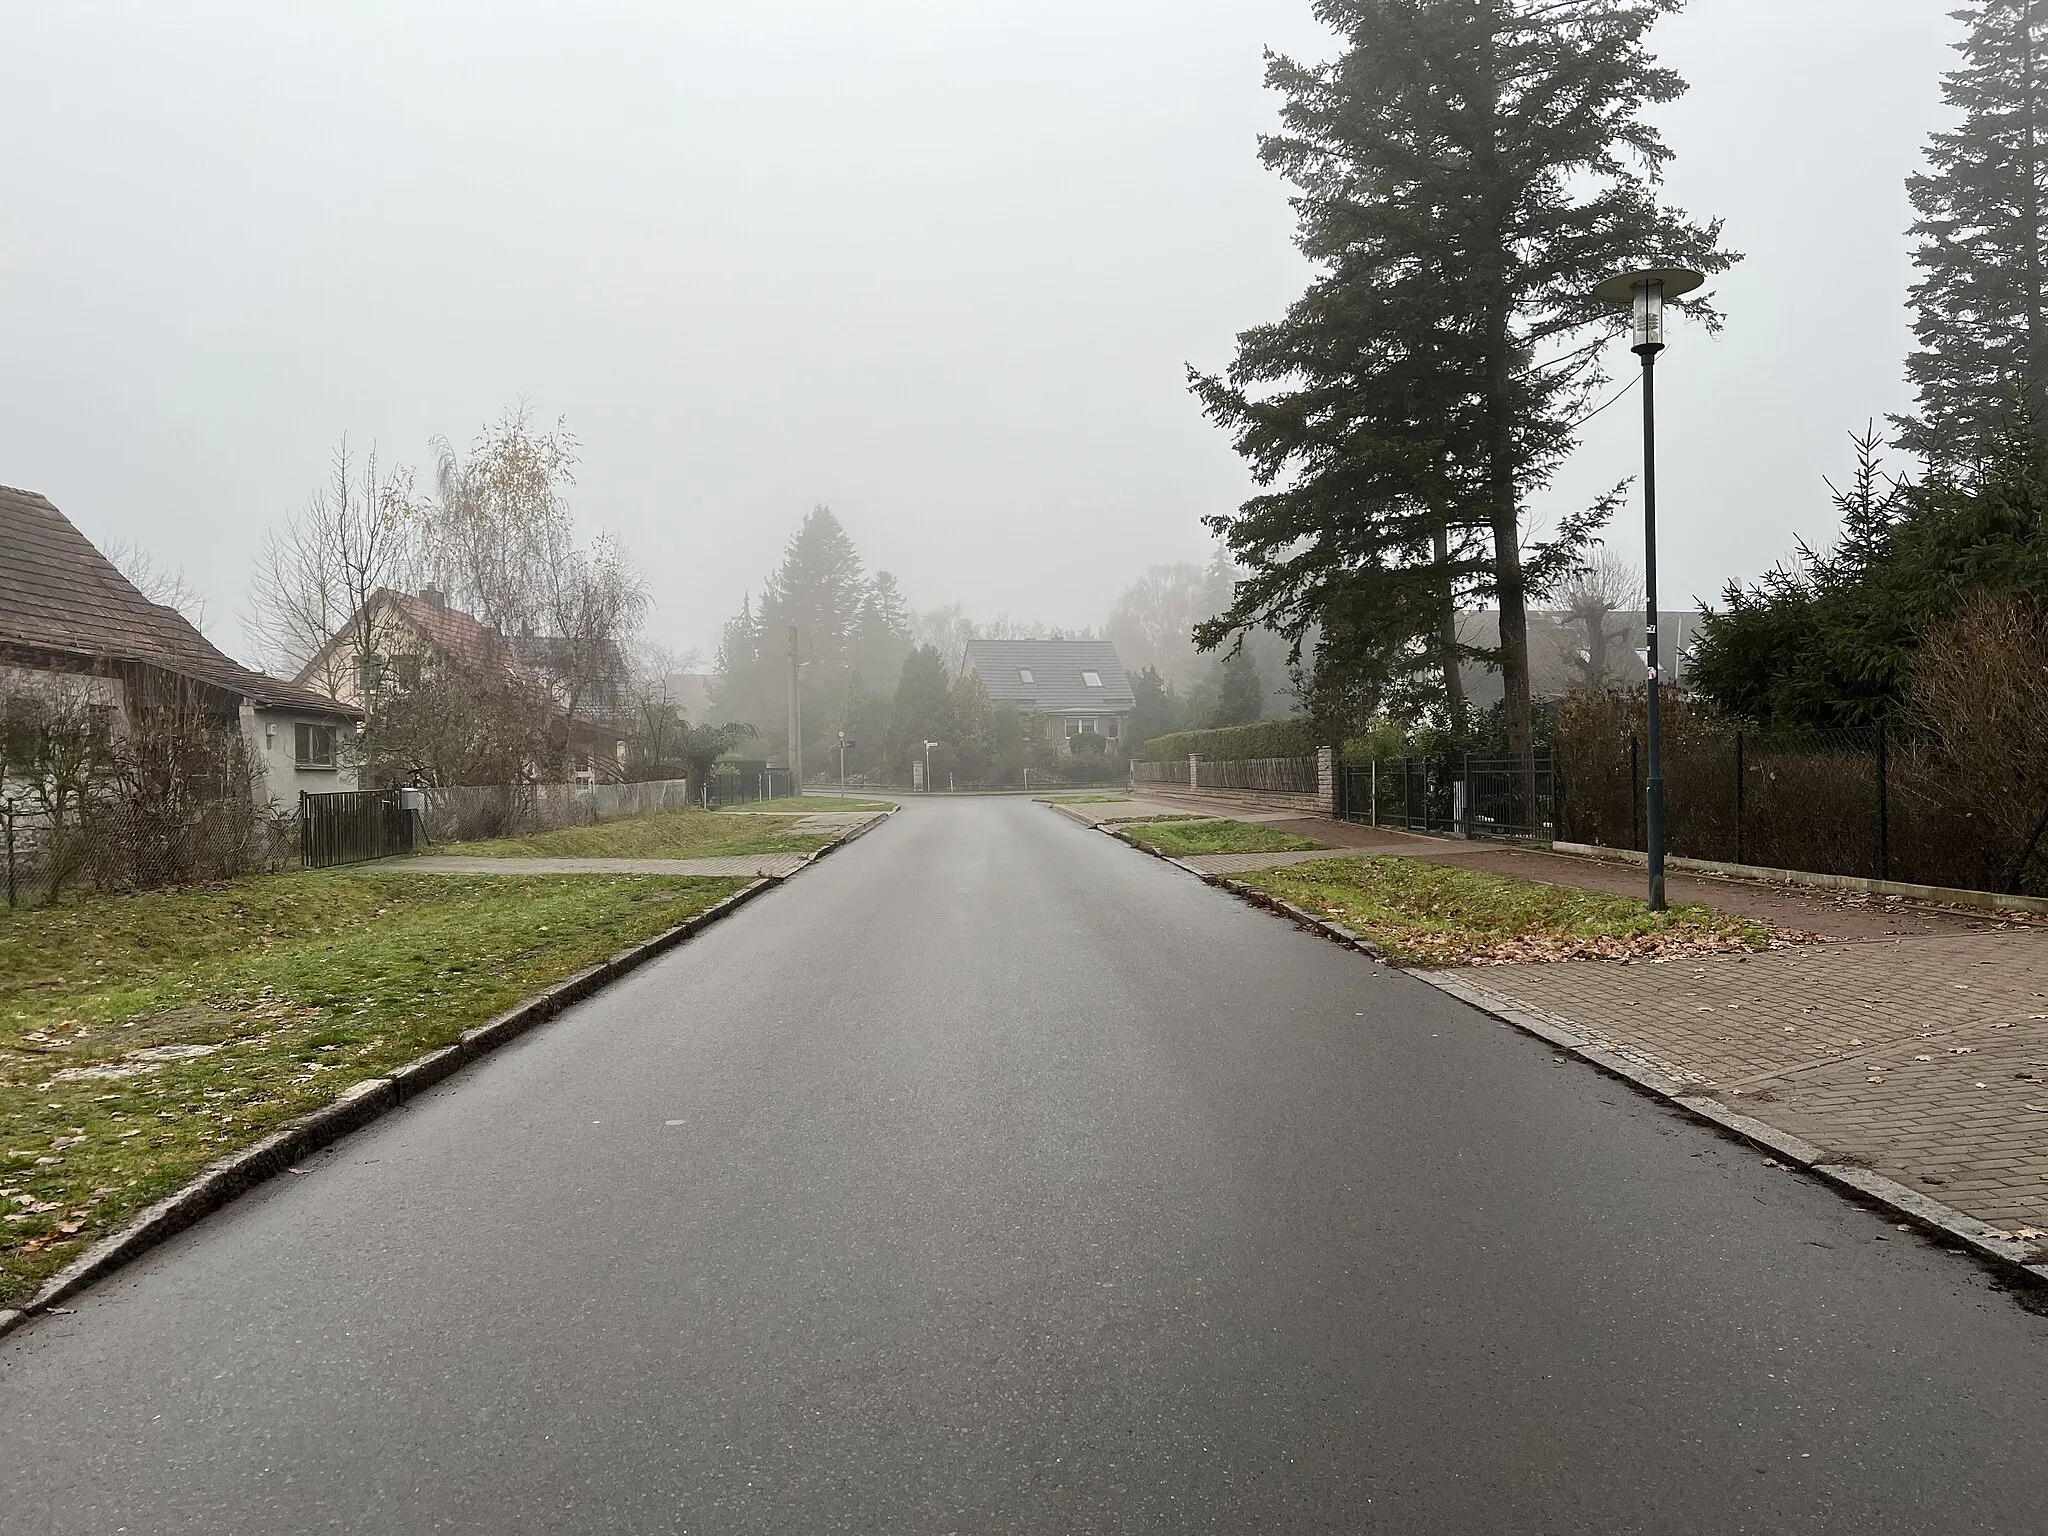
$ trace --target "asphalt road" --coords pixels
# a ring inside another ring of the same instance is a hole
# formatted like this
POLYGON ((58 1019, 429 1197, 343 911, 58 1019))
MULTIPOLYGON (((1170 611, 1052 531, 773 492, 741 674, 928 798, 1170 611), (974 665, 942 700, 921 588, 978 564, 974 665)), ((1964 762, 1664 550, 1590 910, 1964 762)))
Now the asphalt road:
POLYGON ((922 803, 667 959, 224 1212, 0 1346, 0 1530, 11 1532, 1629 1532, 2037 1532, 2048 1526, 2048 1326, 1974 1268, 1496 1023, 1029 803, 922 803))

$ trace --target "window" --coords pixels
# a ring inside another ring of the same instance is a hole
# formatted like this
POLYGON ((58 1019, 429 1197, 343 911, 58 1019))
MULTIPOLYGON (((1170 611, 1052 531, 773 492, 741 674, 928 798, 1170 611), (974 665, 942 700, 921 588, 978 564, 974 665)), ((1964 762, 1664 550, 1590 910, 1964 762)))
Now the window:
POLYGON ((1079 719, 1069 719, 1067 723, 1069 736, 1098 734, 1100 727, 1098 721, 1092 718, 1083 718, 1079 719))
POLYGON ((1094 670, 1084 670, 1081 675, 1084 685, 1090 688, 1100 688, 1104 686, 1099 672, 1094 670))
POLYGON ((1111 719, 1104 722, 1104 733, 1113 740, 1120 738, 1120 721, 1116 719, 1111 719))
POLYGON ((1035 679, 1033 671, 1028 668, 1019 668, 1019 679, 1021 684, 1035 686, 1035 679))
POLYGON ((336 768, 335 747, 336 731, 333 726, 302 723, 296 723, 295 728, 295 766, 303 770, 330 770, 336 768))

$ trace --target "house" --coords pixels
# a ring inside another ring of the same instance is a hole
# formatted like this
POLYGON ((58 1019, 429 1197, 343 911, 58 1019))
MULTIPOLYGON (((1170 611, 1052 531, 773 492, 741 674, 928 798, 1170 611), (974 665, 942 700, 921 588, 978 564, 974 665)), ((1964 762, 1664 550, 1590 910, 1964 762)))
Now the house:
POLYGON ((963 664, 980 678, 993 703, 1010 706, 1028 719, 1031 735, 1073 755, 1086 748, 1077 745, 1082 737, 1102 740, 1100 751, 1116 757, 1122 749, 1127 719, 1136 705, 1131 684, 1114 646, 1108 641, 975 639, 967 642, 963 664))
MULTIPOLYGON (((300 671, 297 681, 303 686, 322 686, 374 719, 383 706, 412 692, 441 669, 452 669, 483 694, 526 706, 540 720, 547 740, 531 753, 568 756, 578 779, 615 781, 624 777, 628 740, 625 666, 577 667, 571 642, 545 636, 507 636, 450 603, 442 591, 428 586, 414 594, 380 587, 335 638, 325 643, 300 671)), ((555 764, 527 761, 522 771, 541 775, 555 764)))
POLYGON ((222 653, 176 610, 150 602, 49 500, 32 492, 0 486, 0 694, 29 692, 61 684, 83 692, 113 735, 133 734, 155 710, 195 707, 204 721, 237 730, 249 749, 258 804, 296 804, 298 792, 354 789, 355 771, 351 746, 360 712, 326 694, 245 668, 222 653))

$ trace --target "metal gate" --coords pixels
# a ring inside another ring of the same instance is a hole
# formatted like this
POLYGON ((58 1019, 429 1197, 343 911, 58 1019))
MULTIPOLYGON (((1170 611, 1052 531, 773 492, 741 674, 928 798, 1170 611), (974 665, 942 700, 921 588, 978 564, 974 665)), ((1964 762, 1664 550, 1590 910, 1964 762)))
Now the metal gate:
POLYGON ((309 868, 322 868, 408 854, 414 850, 420 817, 402 806, 399 790, 300 794, 299 834, 302 863, 309 868))

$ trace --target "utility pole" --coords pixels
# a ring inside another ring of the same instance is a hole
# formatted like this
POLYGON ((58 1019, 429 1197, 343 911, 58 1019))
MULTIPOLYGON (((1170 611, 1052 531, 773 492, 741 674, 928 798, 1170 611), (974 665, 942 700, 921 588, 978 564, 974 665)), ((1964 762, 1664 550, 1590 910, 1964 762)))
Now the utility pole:
POLYGON ((794 794, 801 795, 801 730, 800 707, 799 636, 797 625, 790 625, 788 629, 788 687, 787 728, 788 750, 794 794))

